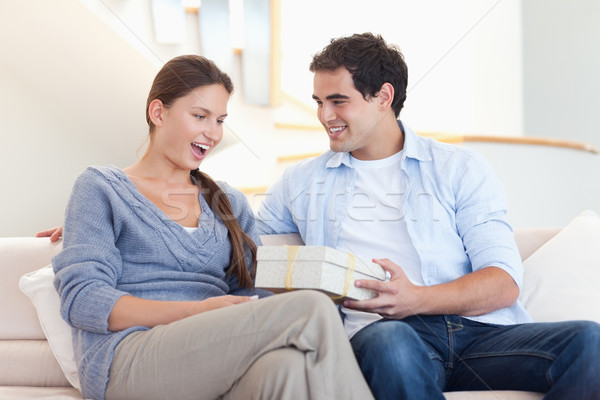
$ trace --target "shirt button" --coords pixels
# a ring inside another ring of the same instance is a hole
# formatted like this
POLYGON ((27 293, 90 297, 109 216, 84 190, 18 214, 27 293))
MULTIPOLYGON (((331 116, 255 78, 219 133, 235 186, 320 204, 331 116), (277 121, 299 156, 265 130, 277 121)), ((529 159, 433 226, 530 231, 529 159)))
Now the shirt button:
POLYGON ((351 188, 349 187, 347 187, 346 190, 346 192, 351 192, 351 188))
POLYGON ((340 226, 340 222, 338 221, 337 220, 334 224, 335 227, 339 227, 340 226))

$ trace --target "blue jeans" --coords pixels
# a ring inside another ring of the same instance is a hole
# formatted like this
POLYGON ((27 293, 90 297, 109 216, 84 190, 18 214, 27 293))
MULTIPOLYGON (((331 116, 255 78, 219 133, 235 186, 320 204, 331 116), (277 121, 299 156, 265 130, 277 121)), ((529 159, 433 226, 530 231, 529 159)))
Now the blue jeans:
POLYGON ((373 393, 377 399, 444 399, 442 391, 491 390, 517 390, 547 393, 544 399, 600 399, 600 325, 594 322, 580 321, 549 323, 534 323, 504 326, 484 324, 456 316, 415 316, 399 320, 380 320, 362 329, 350 340, 358 362, 373 393))

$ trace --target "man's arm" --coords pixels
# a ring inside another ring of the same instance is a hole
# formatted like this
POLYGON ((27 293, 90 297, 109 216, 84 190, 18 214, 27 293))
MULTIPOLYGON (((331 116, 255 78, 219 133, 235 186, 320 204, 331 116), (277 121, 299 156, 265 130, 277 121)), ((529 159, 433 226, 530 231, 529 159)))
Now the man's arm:
POLYGON ((391 280, 387 282, 372 280, 356 280, 355 286, 375 290, 379 293, 378 297, 369 300, 344 302, 344 306, 359 310, 377 313, 387 318, 396 319, 401 319, 411 315, 424 314, 434 315, 451 314, 470 316, 482 315, 506 307, 511 306, 517 301, 519 294, 519 288, 510 275, 502 269, 495 267, 487 267, 470 273, 450 282, 429 286, 418 286, 410 282, 400 267, 387 259, 379 260, 372 260, 380 265, 391 274, 391 280))
POLYGON ((281 178, 270 187, 261 203, 258 211, 256 215, 256 224, 259 235, 294 233, 298 232, 298 228, 295 223, 288 207, 289 201, 286 195, 286 188, 285 181, 287 178, 287 169, 282 178, 281 178))

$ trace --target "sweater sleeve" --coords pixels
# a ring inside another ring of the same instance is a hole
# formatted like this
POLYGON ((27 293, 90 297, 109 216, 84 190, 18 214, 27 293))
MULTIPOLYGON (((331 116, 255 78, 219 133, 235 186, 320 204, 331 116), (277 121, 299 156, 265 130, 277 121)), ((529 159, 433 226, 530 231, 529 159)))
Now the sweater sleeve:
POLYGON ((102 176, 94 170, 88 168, 76 181, 67 207, 65 216, 63 250, 53 258, 53 266, 56 276, 54 283, 61 300, 61 314, 68 323, 77 328, 97 333, 108 333, 108 317, 116 301, 126 293, 116 289, 122 266, 120 253, 115 244, 118 228, 115 224, 112 203, 116 197, 114 191, 102 176))

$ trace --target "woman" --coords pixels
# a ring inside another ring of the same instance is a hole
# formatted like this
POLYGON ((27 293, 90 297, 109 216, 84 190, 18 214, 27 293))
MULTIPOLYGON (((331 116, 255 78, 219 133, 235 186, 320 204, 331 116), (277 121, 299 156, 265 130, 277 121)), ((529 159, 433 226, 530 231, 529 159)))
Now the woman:
POLYGON ((150 143, 144 156, 135 164, 122 170, 112 167, 89 167, 76 181, 66 212, 63 249, 53 261, 63 318, 74 328, 74 346, 84 398, 126 399, 303 398, 371 398, 346 338, 336 309, 326 296, 310 291, 290 293, 253 301, 253 274, 257 239, 252 212, 243 195, 225 184, 217 184, 196 168, 221 140, 228 101, 233 89, 231 80, 210 61, 199 56, 182 56, 169 61, 156 76, 147 101, 146 116, 150 129, 150 143))

